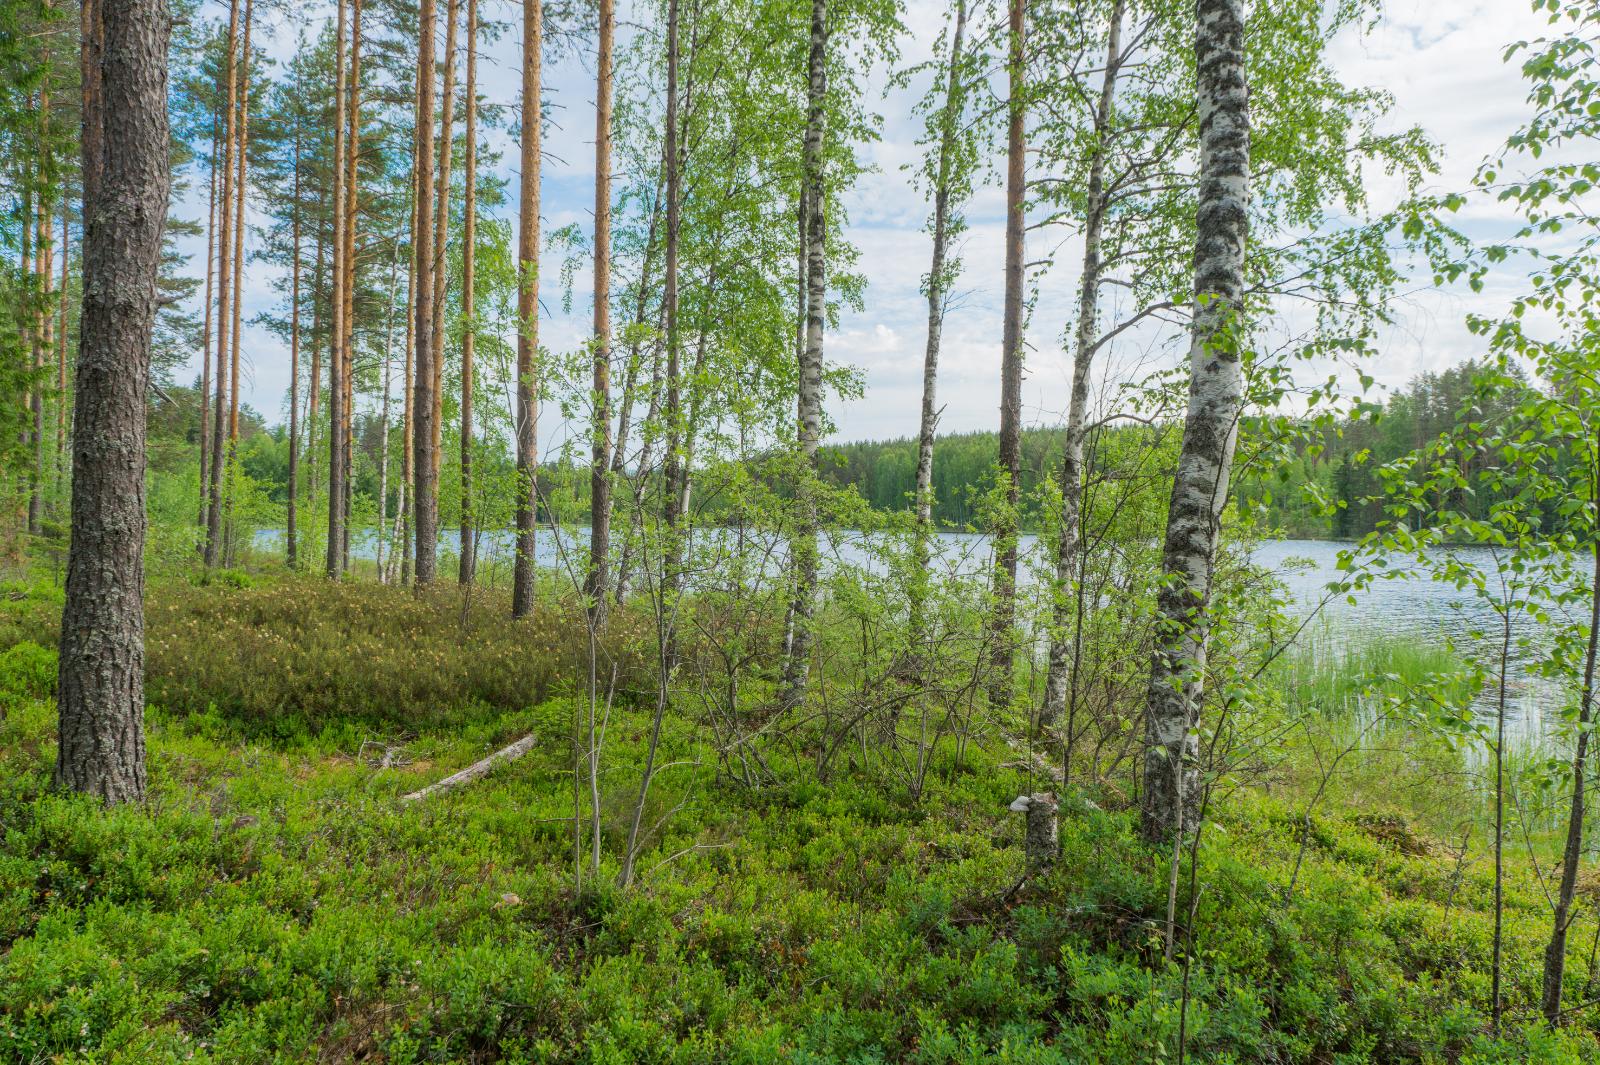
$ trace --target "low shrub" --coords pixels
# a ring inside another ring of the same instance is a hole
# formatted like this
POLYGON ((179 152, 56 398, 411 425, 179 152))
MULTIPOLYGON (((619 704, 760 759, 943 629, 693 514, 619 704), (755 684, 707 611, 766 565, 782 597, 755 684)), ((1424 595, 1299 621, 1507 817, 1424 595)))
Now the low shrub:
MULTIPOLYGON (((330 729, 412 732, 462 724, 537 704, 556 693, 578 689, 589 676, 589 637, 581 608, 570 602, 542 602, 530 618, 512 622, 507 597, 478 590, 465 599, 459 589, 445 588, 418 595, 408 588, 294 577, 261 585, 227 582, 199 588, 176 582, 164 584, 147 602, 146 700, 176 714, 215 712, 244 734, 281 739, 321 734, 330 729)), ((599 684, 609 685, 614 666, 619 700, 626 702, 649 689, 647 620, 620 610, 612 616, 597 651, 599 684)))

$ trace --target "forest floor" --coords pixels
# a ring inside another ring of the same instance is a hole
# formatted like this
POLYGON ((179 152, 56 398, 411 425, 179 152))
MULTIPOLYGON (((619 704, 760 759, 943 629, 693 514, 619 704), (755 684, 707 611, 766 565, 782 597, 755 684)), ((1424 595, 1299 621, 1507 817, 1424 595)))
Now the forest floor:
MULTIPOLYGON (((1506 900, 1506 1017, 1499 1040, 1488 1033, 1493 880, 1487 858, 1427 838, 1402 811, 1332 804, 1308 818, 1294 788, 1238 788, 1217 804, 1192 879, 1184 866, 1175 961, 1164 958, 1169 863, 1136 841, 1134 813, 1109 794, 1071 794, 1063 804, 1060 859, 1050 874, 1025 880, 1015 796, 1034 787, 1002 740, 940 747, 920 802, 863 768, 842 764, 825 783, 799 768, 758 789, 721 776, 691 713, 672 714, 644 823, 651 831, 631 889, 613 886, 650 727, 647 707, 617 703, 601 765, 601 868, 574 870, 572 722, 587 708, 561 680, 566 661, 554 619, 517 632, 513 656, 488 637, 432 641, 408 591, 285 583, 265 588, 152 588, 149 805, 108 811, 49 789, 54 743, 52 587, 10 585, 0 601, 0 1061, 877 1063, 1234 1062, 1556 1062, 1600 1060, 1592 1031, 1581 1022, 1554 1032, 1535 1019, 1548 909, 1529 862, 1512 858, 1506 900), (538 738, 530 754, 457 791, 408 805, 399 798, 530 732, 538 738), (339 608, 416 629, 391 662, 339 608), (293 698, 305 719, 275 731, 248 707, 293 698), (421 720, 404 728, 361 712, 360 694, 421 720), (534 705, 497 706, 496 689, 539 692, 534 705), (330 716, 341 699, 353 701, 352 721, 330 716), (311 625, 307 598, 329 617, 311 625)), ((1575 934, 1570 998, 1592 1000, 1593 899, 1575 934)))

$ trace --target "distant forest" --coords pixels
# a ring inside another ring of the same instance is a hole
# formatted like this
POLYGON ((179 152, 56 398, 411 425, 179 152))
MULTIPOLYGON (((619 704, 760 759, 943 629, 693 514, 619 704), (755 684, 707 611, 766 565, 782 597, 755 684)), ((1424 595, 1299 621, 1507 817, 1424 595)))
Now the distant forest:
MULTIPOLYGON (((1250 464, 1250 435, 1247 431, 1234 486, 1235 501, 1253 516, 1259 529, 1295 538, 1355 539, 1371 531, 1381 515, 1378 469, 1409 456, 1449 433, 1464 421, 1499 418, 1516 406, 1516 398, 1502 393, 1487 401, 1475 389, 1483 365, 1471 361, 1443 371, 1416 376, 1407 386, 1327 430, 1304 435, 1289 462, 1250 464), (1318 496, 1340 505, 1330 514, 1313 500, 1318 496)), ((908 509, 914 489, 917 440, 903 438, 885 441, 848 443, 825 448, 824 475, 838 487, 853 487, 875 509, 892 511, 908 509)), ((946 527, 978 526, 983 490, 992 483, 997 441, 994 431, 943 435, 936 440, 933 472, 935 521, 946 527)), ((1022 433, 1022 498, 1034 498, 1047 477, 1059 478, 1064 429, 1035 427, 1022 433)), ((1128 446, 1162 431, 1140 424, 1106 428, 1095 442, 1096 458, 1138 450, 1128 446)), ((1470 472, 1488 460, 1474 451, 1456 455, 1463 472, 1470 472)), ((1489 507, 1492 499, 1440 501, 1471 512, 1489 507)), ((1037 511, 1024 519, 1036 528, 1044 519, 1037 511)), ((1101 460, 1099 468, 1117 465, 1101 460)))

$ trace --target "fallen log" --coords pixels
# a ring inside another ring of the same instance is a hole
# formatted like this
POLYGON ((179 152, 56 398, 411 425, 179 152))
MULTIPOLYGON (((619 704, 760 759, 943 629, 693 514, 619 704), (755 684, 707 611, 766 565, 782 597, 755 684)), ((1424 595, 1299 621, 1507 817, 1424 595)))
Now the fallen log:
POLYGON ((515 760, 526 754, 535 746, 536 734, 529 734, 473 764, 420 790, 402 796, 401 801, 405 803, 415 802, 431 796, 450 791, 483 777, 496 765, 515 760))

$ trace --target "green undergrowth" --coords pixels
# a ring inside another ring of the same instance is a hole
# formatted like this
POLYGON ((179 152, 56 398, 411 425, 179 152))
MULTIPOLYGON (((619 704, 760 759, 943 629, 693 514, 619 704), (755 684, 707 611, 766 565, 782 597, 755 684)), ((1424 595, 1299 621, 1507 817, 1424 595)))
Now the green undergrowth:
MULTIPOLYGON (((1166 862, 1136 841, 1133 813, 1073 797, 1063 808, 1060 861, 1048 877, 1022 882, 1021 825, 1006 804, 1028 786, 1003 746, 940 749, 921 804, 862 773, 818 781, 797 763, 772 762, 779 784, 754 791, 719 780, 703 737, 685 716, 668 717, 661 774, 644 815, 651 834, 632 890, 612 887, 650 724, 644 708, 618 705, 607 736, 601 873, 574 884, 570 695, 515 708, 468 707, 436 727, 275 737, 220 709, 150 711, 151 798, 146 808, 108 810, 49 790, 55 712, 38 648, 16 646, 0 659, 0 1061, 905 1063, 1175 1062, 1182 1027, 1185 1060, 1213 1062, 1560 1062, 1597 1060, 1592 1034, 1579 1024, 1554 1033, 1534 1020, 1547 909, 1531 872, 1514 865, 1507 892, 1507 1020, 1501 1040, 1487 1035, 1492 882, 1482 859, 1458 859, 1394 814, 1331 808, 1306 816, 1294 798, 1240 790, 1221 802, 1195 871, 1192 966, 1163 960, 1166 862), (539 738, 531 754, 456 793, 405 806, 399 797, 530 731, 539 738)), ((1581 919, 1569 977, 1573 1001, 1587 997, 1589 909, 1581 919)))

